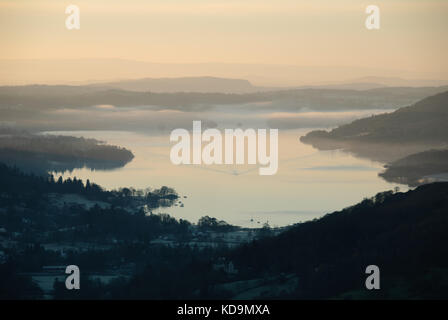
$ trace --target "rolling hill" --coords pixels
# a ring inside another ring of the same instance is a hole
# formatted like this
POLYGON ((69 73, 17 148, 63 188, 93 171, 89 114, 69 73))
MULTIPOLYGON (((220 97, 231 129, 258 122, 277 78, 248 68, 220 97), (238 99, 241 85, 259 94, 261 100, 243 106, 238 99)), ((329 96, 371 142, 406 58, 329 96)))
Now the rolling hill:
POLYGON ((445 147, 448 143, 448 91, 426 98, 410 106, 401 108, 392 113, 382 114, 354 121, 352 123, 340 126, 330 131, 313 131, 302 137, 300 141, 310 144, 319 149, 343 149, 358 155, 381 161, 394 161, 405 156, 433 148, 445 147))
MULTIPOLYGON (((281 298, 316 299, 323 298, 386 299, 447 298, 448 294, 448 237, 446 231, 448 227, 448 183, 435 183, 421 186, 414 190, 403 193, 390 191, 380 193, 353 206, 312 221, 298 224, 277 236, 257 241, 239 248, 229 255, 239 272, 253 278, 258 275, 287 274, 298 276, 298 285, 294 294, 287 294, 281 298), (366 277, 365 270, 367 265, 377 265, 381 271, 381 290, 366 291, 364 284, 366 277)), ((267 293, 261 298, 275 298, 267 293)))

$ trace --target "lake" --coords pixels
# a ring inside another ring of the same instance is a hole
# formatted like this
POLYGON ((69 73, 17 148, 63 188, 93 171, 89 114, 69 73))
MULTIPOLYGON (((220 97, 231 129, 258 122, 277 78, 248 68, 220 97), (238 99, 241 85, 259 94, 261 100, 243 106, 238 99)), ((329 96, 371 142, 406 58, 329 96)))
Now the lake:
POLYGON ((258 174, 258 167, 254 165, 212 165, 173 165, 170 161, 169 155, 171 147, 175 143, 170 143, 168 134, 140 133, 125 131, 66 131, 49 133, 99 139, 108 143, 128 148, 134 153, 135 159, 122 168, 109 171, 95 171, 85 168, 63 173, 63 178, 76 177, 84 180, 88 179, 108 189, 123 187, 146 188, 158 188, 164 185, 172 187, 180 194, 183 205, 160 209, 156 212, 165 212, 177 218, 182 218, 194 222, 204 215, 212 216, 232 224, 247 227, 261 227, 266 221, 272 226, 283 226, 320 217, 325 214, 354 204, 379 192, 392 189, 397 186, 402 190, 407 190, 406 186, 389 183, 378 177, 378 172, 383 170, 382 164, 364 159, 360 159, 340 151, 319 151, 300 142, 299 137, 312 129, 301 130, 279 130, 279 171, 273 176, 262 176, 258 174))

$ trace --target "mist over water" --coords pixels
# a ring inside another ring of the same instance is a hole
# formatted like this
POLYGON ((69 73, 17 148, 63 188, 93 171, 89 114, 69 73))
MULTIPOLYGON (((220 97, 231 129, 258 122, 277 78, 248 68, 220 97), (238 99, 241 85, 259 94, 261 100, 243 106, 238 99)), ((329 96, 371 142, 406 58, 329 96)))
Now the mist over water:
MULTIPOLYGON (((50 133, 87 137, 101 140, 130 149, 135 154, 135 159, 122 168, 108 171, 92 171, 86 168, 62 173, 63 178, 76 177, 84 180, 88 179, 108 189, 114 189, 122 187, 147 188, 158 188, 164 185, 175 188, 181 197, 182 206, 159 209, 157 212, 165 212, 176 217, 195 222, 202 216, 209 215, 236 225, 248 227, 259 227, 267 221, 272 226, 283 226, 320 217, 324 214, 349 206, 360 201, 364 198, 373 196, 378 192, 392 189, 398 185, 385 182, 377 173, 383 170, 381 163, 358 158, 340 151, 319 151, 300 142, 299 138, 311 129, 279 130, 279 168, 277 174, 270 176, 259 176, 257 165, 173 165, 169 158, 170 149, 169 134, 136 133, 129 131, 67 131, 50 133)), ((407 190, 405 186, 399 185, 401 190, 407 190)))

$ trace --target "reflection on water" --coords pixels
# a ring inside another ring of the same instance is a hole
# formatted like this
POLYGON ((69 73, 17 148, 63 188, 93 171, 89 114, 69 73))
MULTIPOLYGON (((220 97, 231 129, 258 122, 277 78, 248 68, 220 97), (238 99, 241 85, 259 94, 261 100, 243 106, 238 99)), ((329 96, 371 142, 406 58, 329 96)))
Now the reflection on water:
MULTIPOLYGON (((203 215, 209 215, 236 225, 251 227, 257 227, 268 221, 271 226, 282 226, 316 218, 322 215, 354 204, 381 191, 393 189, 397 185, 386 182, 376 175, 382 170, 382 164, 360 159, 339 151, 318 151, 310 146, 302 144, 298 138, 309 130, 288 130, 279 132, 279 168, 277 174, 272 176, 260 176, 256 166, 223 165, 217 166, 174 165, 170 162, 169 155, 171 146, 168 135, 149 135, 120 131, 82 131, 56 132, 62 134, 95 138, 128 148, 134 153, 135 159, 122 168, 110 171, 92 171, 88 169, 75 169, 72 173, 64 172, 63 177, 75 176, 84 180, 89 179, 109 189, 131 186, 137 188, 158 188, 164 185, 175 188, 182 197, 183 207, 166 208, 162 210, 178 218, 183 218, 195 223, 203 215)), ((400 185, 401 190, 406 190, 405 186, 400 185)))

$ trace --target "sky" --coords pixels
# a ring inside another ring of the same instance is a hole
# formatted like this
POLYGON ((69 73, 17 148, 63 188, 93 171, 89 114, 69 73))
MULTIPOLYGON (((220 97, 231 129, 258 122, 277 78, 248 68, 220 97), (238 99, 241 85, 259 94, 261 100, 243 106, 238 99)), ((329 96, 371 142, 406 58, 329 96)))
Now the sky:
POLYGON ((448 0, 312 0, 128 0, 124 1, 112 0, 24 0, 0 1, 0 60, 8 59, 121 59, 170 64, 213 63, 274 65, 350 67, 407 71, 414 77, 448 79, 448 36, 448 0), (65 7, 75 3, 80 9, 81 30, 68 30, 65 26, 65 7), (364 23, 367 17, 365 10, 368 5, 377 5, 380 9, 380 30, 367 30, 364 23))

